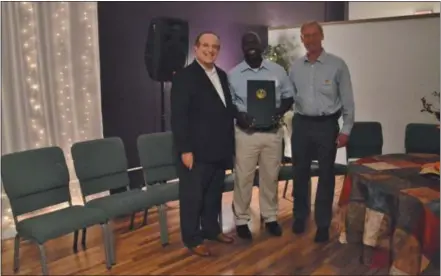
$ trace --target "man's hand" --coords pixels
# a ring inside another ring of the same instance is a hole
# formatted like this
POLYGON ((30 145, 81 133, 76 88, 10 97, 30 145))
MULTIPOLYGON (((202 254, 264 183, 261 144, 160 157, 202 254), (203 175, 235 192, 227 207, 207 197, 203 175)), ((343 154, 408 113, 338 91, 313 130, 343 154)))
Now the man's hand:
POLYGON ((183 153, 181 156, 182 161, 185 166, 186 167, 190 170, 192 169, 194 160, 193 161, 193 156, 192 152, 187 152, 189 153, 183 153))
POLYGON ((349 138, 349 136, 345 134, 341 133, 340 133, 337 138, 336 142, 337 146, 337 148, 340 148, 346 146, 348 142, 349 138))
POLYGON ((255 119, 252 116, 245 112, 239 112, 236 119, 237 119, 237 125, 241 128, 245 130, 249 129, 249 128, 253 127, 255 119))

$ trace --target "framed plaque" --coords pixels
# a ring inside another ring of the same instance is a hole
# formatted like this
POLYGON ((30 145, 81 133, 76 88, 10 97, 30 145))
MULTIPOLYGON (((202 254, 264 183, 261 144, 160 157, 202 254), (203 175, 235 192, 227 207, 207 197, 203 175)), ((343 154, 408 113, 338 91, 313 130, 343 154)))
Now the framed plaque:
POLYGON ((255 118, 255 122, 254 126, 257 128, 264 128, 269 127, 273 124, 272 117, 275 113, 276 109, 275 80, 247 80, 247 112, 255 118))

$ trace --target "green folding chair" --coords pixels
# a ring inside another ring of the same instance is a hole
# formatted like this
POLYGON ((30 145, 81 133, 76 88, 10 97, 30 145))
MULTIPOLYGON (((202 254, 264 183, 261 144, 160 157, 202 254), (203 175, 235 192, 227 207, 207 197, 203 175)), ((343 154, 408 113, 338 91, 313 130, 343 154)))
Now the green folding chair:
MULTIPOLYGON (((99 209, 103 211, 109 220, 144 210, 160 204, 155 196, 140 189, 130 189, 127 168, 127 160, 124 145, 120 138, 115 137, 113 138, 98 139, 76 143, 72 146, 71 151, 74 162, 75 169, 80 185, 85 206, 99 209), (87 199, 88 196, 124 187, 127 191, 90 200, 87 199)), ((113 231, 109 231, 110 235, 111 263, 116 265, 115 252, 115 240, 113 236, 113 231)), ((82 236, 82 245, 85 250, 86 244, 86 229, 83 229, 82 236)), ((77 240, 74 240, 74 248, 77 248, 77 240)))
MULTIPOLYGON (((144 175, 147 192, 149 192, 157 195, 164 204, 170 201, 179 200, 179 183, 176 171, 176 161, 177 156, 174 151, 173 140, 173 136, 171 132, 160 132, 162 133, 145 134, 138 137, 138 149, 140 161, 143 168, 144 175)), ((164 247, 168 244, 168 231, 166 219, 167 218, 165 208, 161 205, 159 210, 161 231, 161 241, 164 247)), ((234 176, 231 178, 231 174, 226 176, 226 185, 231 185, 227 188, 232 190, 234 183, 234 176), (231 183, 227 184, 227 178, 231 179, 233 179, 231 183)), ((219 222, 222 228, 222 210, 219 215, 219 222)))
POLYGON ((15 237, 14 250, 14 273, 19 270, 19 251, 20 239, 28 240, 38 245, 40 254, 43 276, 48 274, 46 254, 44 247, 45 242, 65 235, 95 225, 100 224, 102 228, 107 269, 111 268, 109 241, 109 230, 107 226, 107 218, 102 210, 72 204, 69 186, 69 174, 63 151, 58 147, 43 148, 13 153, 2 156, 2 179, 5 191, 10 201, 12 211, 17 233, 15 237), (69 207, 18 221, 17 217, 34 211, 57 205, 63 203, 68 203, 69 207))
MULTIPOLYGON (((346 159, 348 163, 350 159, 361 158, 382 153, 383 142, 382 129, 380 122, 355 122, 352 129, 346 148, 346 159)), ((334 175, 345 175, 347 171, 347 165, 336 163, 334 166, 334 175)), ((313 161, 311 165, 311 177, 315 177, 319 176, 319 167, 317 161, 313 161)), ((286 196, 288 181, 287 181, 284 188, 283 197, 286 198, 286 196)), ((313 160, 317 160, 317 154, 315 150, 314 153, 313 160)))
POLYGON ((423 153, 440 154, 440 129, 434 124, 411 123, 406 126, 405 137, 405 149, 406 153, 423 153))
MULTIPOLYGON (((347 159, 348 163, 352 159, 358 158, 362 158, 382 154, 383 142, 382 125, 378 122, 355 122, 350 135, 348 143, 346 147, 347 159)), ((345 165, 345 174, 347 168, 345 165)))
POLYGON ((143 172, 147 193, 155 197, 159 206, 160 232, 161 242, 163 246, 169 245, 166 208, 165 208, 164 204, 171 201, 179 200, 179 183, 176 171, 176 158, 173 152, 173 140, 171 132, 164 132, 162 133, 157 133, 140 135, 137 140, 138 153, 143 172))

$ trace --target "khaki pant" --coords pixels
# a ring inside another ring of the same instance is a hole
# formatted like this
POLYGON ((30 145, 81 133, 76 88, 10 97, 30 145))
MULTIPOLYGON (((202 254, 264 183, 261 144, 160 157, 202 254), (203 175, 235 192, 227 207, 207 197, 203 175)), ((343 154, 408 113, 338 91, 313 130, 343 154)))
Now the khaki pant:
POLYGON ((233 202, 233 207, 236 225, 242 225, 247 224, 250 219, 250 205, 252 197, 253 182, 257 164, 259 167, 259 201, 261 214, 266 222, 276 221, 278 209, 278 176, 281 163, 282 151, 283 129, 281 128, 276 132, 263 133, 259 132, 251 134, 245 132, 236 127, 235 133, 236 149, 235 176, 235 180, 233 202))

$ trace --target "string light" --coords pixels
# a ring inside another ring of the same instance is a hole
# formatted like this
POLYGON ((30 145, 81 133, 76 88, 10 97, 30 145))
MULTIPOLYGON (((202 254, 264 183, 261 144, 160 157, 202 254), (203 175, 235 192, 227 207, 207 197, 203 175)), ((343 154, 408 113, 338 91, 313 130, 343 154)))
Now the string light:
POLYGON ((55 74, 57 84, 59 113, 62 119, 65 123, 61 125, 61 130, 62 140, 64 144, 62 147, 66 155, 67 159, 70 159, 70 148, 72 144, 72 136, 74 128, 72 123, 73 119, 73 116, 71 108, 72 105, 70 80, 71 76, 70 56, 68 51, 69 35, 69 27, 68 4, 67 2, 58 2, 56 10, 53 16, 53 21, 54 31, 53 35, 54 43, 54 47, 57 51, 55 56, 56 60, 55 74))
POLYGON ((21 30, 22 48, 26 69, 26 80, 29 103, 31 107, 30 114, 32 129, 34 133, 33 138, 35 139, 34 146, 38 148, 44 145, 45 137, 45 130, 42 122, 43 116, 41 100, 39 90, 40 92, 40 86, 38 76, 38 69, 37 46, 36 32, 35 23, 36 25, 35 9, 32 2, 20 2, 20 14, 24 21, 21 30))
MULTIPOLYGON (((74 141, 91 139, 96 128, 93 105, 94 93, 99 93, 97 83, 96 44, 97 29, 96 22, 97 2, 53 2, 49 3, 17 2, 13 4, 19 6, 19 16, 17 20, 21 31, 17 35, 20 49, 20 54, 23 58, 23 79, 26 83, 25 98, 29 105, 30 135, 33 147, 39 148, 51 144, 52 137, 64 151, 69 169, 71 164, 70 147, 74 141), (45 120, 45 114, 51 106, 47 106, 43 100, 43 92, 51 92, 50 98, 55 99, 56 107, 51 113, 60 118, 59 128, 55 128, 56 133, 49 133, 51 129, 45 128, 49 125, 45 120), (42 43, 49 43, 53 50, 50 54, 50 63, 45 64, 46 57, 38 55, 38 49, 47 47, 42 43), (49 9, 53 11, 52 17, 49 22, 45 20, 37 20, 45 14, 39 12, 49 9), (42 69, 49 68, 50 80, 50 85, 45 85, 42 69), (45 33, 39 32, 37 26, 51 31, 49 41, 40 35, 45 33), (44 90, 50 87, 50 91, 44 90), (70 10, 71 6, 76 8, 70 10)), ((3 222, 2 229, 9 229, 14 227, 13 214, 4 191, 1 196, 3 203, 2 214, 3 222)), ((75 177, 75 173, 70 173, 71 177, 75 177)), ((81 193, 75 196, 81 197, 81 193)))
POLYGON ((6 215, 3 216, 3 223, 9 224, 9 225, 13 223, 12 214, 12 210, 11 208, 7 208, 6 211, 6 215))
MULTIPOLYGON (((92 96, 100 88, 97 84, 96 73, 97 68, 95 47, 97 31, 96 20, 97 6, 96 2, 56 2, 48 3, 21 2, 13 4, 19 6, 19 15, 18 19, 20 30, 18 38, 21 48, 20 54, 23 58, 24 69, 23 77, 26 84, 25 97, 30 107, 29 116, 31 129, 30 136, 33 147, 39 148, 50 144, 51 138, 62 143, 56 143, 63 148, 68 164, 71 164, 70 147, 75 140, 84 140, 91 139, 95 128, 93 103, 92 96), (47 108, 43 102, 42 92, 49 87, 57 105, 54 111, 56 115, 60 117, 61 122, 56 130, 55 137, 49 136, 44 112, 47 108), (38 49, 47 47, 41 43, 49 43, 54 52, 50 54, 54 63, 44 64, 44 57, 38 56, 38 49), (51 41, 46 41, 38 30, 39 24, 49 24, 51 31, 51 41), (55 7, 50 22, 40 20, 36 17, 43 16, 39 12, 47 9, 55 7), (45 79, 40 71, 50 65, 51 85, 46 86, 41 81, 45 79), (71 33, 71 24, 75 29, 75 33, 71 33), (69 10, 72 5, 75 9, 69 10), (83 104, 78 104, 79 100, 83 104)), ((11 208, 2 208, 3 226, 10 227, 14 224, 11 208)), ((7 201, 7 195, 3 192, 1 198, 7 201)), ((11 206, 5 202, 5 207, 11 206)))
POLYGON ((83 3, 82 24, 84 28, 85 37, 87 37, 84 43, 84 49, 81 58, 82 70, 83 74, 82 79, 82 90, 84 97, 84 128, 80 130, 83 140, 87 140, 88 138, 86 134, 90 132, 90 125, 91 121, 90 118, 91 108, 92 102, 89 90, 92 81, 91 77, 91 73, 93 72, 93 38, 93 16, 96 12, 96 4, 90 3, 83 3))
POLYGON ((2 214, 3 216, 2 225, 3 223, 2 228, 9 228, 14 225, 13 217, 12 214, 12 210, 10 207, 5 209, 3 209, 4 204, 5 205, 9 206, 9 204, 5 204, 6 202, 9 203, 9 201, 2 187, 1 199, 2 201, 2 214))
MULTIPOLYGON (((73 142, 73 135, 78 129, 79 140, 86 140, 89 138, 87 134, 91 132, 91 122, 90 115, 92 111, 92 101, 90 93, 91 82, 95 81, 90 74, 94 71, 93 63, 93 12, 96 12, 96 4, 84 2, 82 3, 74 3, 81 9, 80 16, 80 24, 78 25, 81 29, 77 33, 84 35, 85 40, 84 45, 81 45, 82 50, 80 59, 81 63, 81 75, 76 83, 82 91, 74 96, 83 97, 83 122, 80 121, 78 126, 74 126, 72 107, 73 90, 67 81, 72 72, 71 72, 69 47, 67 47, 70 37, 69 18, 68 14, 69 6, 69 2, 59 2, 57 9, 53 17, 55 22, 54 26, 58 26, 54 36, 56 48, 58 49, 57 56, 57 76, 59 95, 59 101, 61 117, 66 123, 63 127, 62 132, 63 140, 67 143, 64 147, 67 159, 71 159, 70 154, 70 148, 73 142)), ((82 107, 76 106, 77 109, 82 107)))
POLYGON ((5 209, 4 210, 4 206, 10 206, 9 203, 9 201, 2 187, 1 199, 2 203, 2 217, 3 215, 2 224, 2 230, 6 229, 10 229, 14 227, 15 225, 13 218, 12 211, 13 210, 9 207, 5 209))

